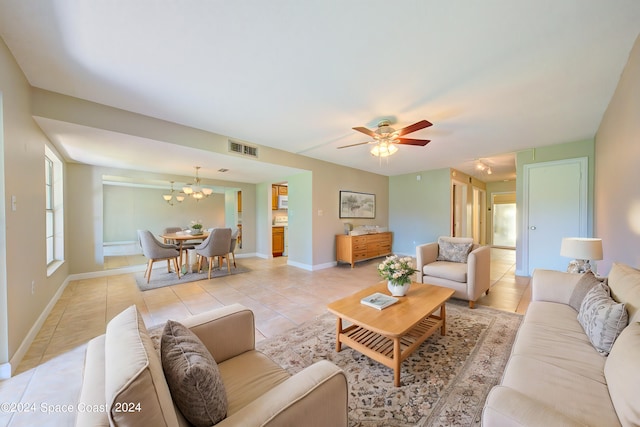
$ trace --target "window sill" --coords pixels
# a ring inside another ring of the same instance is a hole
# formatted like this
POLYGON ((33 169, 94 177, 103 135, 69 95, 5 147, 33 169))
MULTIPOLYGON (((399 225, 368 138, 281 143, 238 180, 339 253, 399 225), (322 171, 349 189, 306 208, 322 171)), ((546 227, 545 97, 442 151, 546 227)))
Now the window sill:
POLYGON ((64 264, 64 261, 60 260, 56 260, 47 266, 47 277, 49 277, 54 274, 57 270, 59 268, 64 264))

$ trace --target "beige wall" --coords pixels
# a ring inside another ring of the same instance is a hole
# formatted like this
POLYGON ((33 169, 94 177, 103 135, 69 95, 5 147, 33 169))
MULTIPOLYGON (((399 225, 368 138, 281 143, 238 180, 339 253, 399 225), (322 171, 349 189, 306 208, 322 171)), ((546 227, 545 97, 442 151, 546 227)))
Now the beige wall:
POLYGON ((0 93, 2 97, 2 134, 3 150, 2 205, 3 209, 0 216, 1 228, 0 251, 2 267, 0 271, 0 317, 0 365, 9 362, 15 355, 22 343, 68 275, 68 263, 63 264, 51 277, 47 277, 45 242, 44 181, 44 147, 48 141, 31 116, 30 86, 4 42, 0 38, 0 93), (10 201, 12 195, 16 196, 17 208, 12 212, 10 201), (32 283, 36 285, 32 294, 32 283))
POLYGON ((640 169, 639 165, 640 155, 640 35, 632 50, 627 64, 597 132, 595 140, 596 164, 595 201, 595 235, 603 239, 604 260, 598 262, 598 271, 602 274, 607 274, 613 262, 622 262, 638 268, 640 264, 640 185, 640 169))

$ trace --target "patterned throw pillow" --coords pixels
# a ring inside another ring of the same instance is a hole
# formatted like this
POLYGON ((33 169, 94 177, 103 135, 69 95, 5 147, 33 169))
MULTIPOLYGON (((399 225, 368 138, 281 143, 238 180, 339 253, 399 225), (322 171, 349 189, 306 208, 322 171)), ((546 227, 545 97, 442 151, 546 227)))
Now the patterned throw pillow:
POLYGON ((584 273, 576 285, 569 300, 569 305, 577 311, 579 311, 583 300, 587 293, 595 286, 603 281, 597 278, 596 278, 592 271, 588 271, 590 272, 584 273))
POLYGON ((469 254, 473 246, 473 242, 455 242, 450 239, 438 238, 438 245, 439 247, 437 261, 448 261, 462 263, 466 263, 469 254))
POLYGON ((226 393, 217 364, 205 346, 195 334, 183 325, 168 319, 161 338, 161 354, 162 364, 166 379, 174 401, 186 419, 194 426, 212 426, 225 418, 228 410, 228 403, 226 393))
POLYGON ((609 289, 604 284, 600 283, 593 287, 585 296, 580 307, 577 319, 583 328, 590 340, 592 344, 600 354, 607 356, 620 332, 627 326, 628 319, 628 315, 624 304, 615 302, 609 295, 609 289))

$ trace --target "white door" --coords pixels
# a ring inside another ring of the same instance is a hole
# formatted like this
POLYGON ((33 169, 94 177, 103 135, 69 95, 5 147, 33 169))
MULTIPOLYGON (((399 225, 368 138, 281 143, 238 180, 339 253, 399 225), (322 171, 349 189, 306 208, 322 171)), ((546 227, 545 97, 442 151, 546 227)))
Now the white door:
POLYGON ((587 158, 524 165, 524 202, 523 263, 523 270, 531 275, 536 268, 540 268, 565 271, 570 260, 559 255, 562 237, 585 237, 587 232, 587 158))

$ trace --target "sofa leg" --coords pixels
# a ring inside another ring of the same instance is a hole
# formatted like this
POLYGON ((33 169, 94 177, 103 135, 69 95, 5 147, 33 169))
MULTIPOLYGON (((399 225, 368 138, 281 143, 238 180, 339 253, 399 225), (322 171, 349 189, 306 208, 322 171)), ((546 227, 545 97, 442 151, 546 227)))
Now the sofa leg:
POLYGON ((469 301, 469 307, 470 309, 474 309, 475 307, 475 302, 473 301, 469 301))

